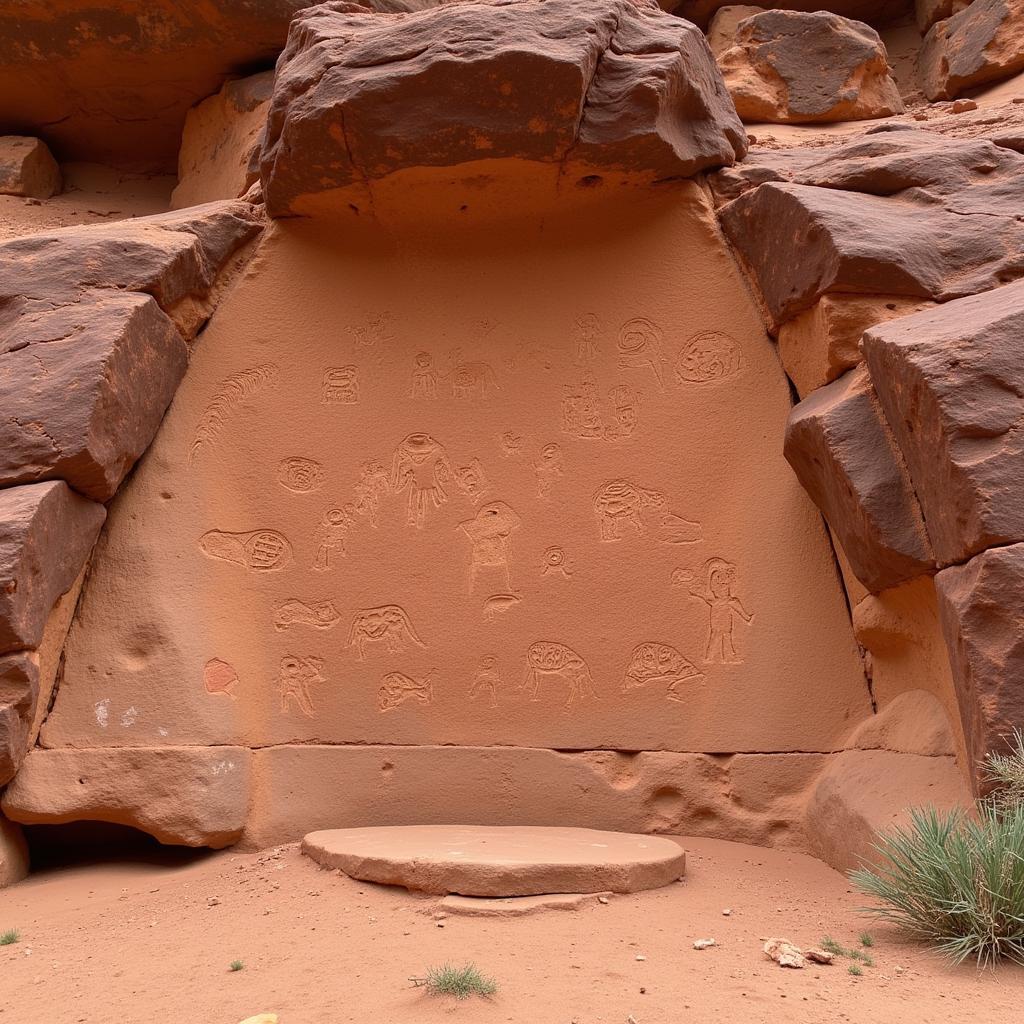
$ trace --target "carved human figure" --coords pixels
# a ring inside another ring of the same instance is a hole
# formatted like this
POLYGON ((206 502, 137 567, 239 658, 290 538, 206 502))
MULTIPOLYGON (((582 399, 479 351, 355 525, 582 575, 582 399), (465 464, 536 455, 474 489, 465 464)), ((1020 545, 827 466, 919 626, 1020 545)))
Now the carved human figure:
POLYGON ((458 486, 470 499, 475 506, 482 498, 488 486, 488 482, 479 459, 474 458, 470 464, 457 467, 455 471, 455 476, 458 486))
POLYGON ((282 714, 287 714, 290 709, 290 703, 294 700, 301 713, 311 718, 315 716, 315 711, 310 690, 311 684, 327 682, 321 671, 324 660, 311 656, 299 657, 287 654, 280 662, 279 679, 280 704, 282 714))
POLYGON ((460 523, 459 527, 467 536, 471 543, 469 582, 469 591, 473 592, 479 573, 494 569, 503 580, 507 590, 511 591, 510 570, 511 534, 521 526, 521 520, 517 513, 503 501, 495 501, 482 506, 473 519, 460 523))
POLYGON ((379 510, 381 497, 390 491, 390 481, 386 470, 380 462, 369 461, 363 463, 360 472, 360 478, 354 489, 354 506, 357 513, 368 517, 372 527, 377 528, 377 515, 379 510))
POLYGON ((580 438, 602 438, 605 430, 601 415, 596 381, 588 377, 577 384, 565 386, 565 394, 562 400, 562 428, 564 432, 580 438))
POLYGON ((604 436, 610 440, 617 440, 629 437, 634 433, 639 421, 639 397, 635 391, 627 385, 621 384, 612 388, 609 393, 609 399, 613 408, 613 415, 612 422, 606 427, 604 436))
POLYGON ((339 554, 341 558, 346 556, 346 541, 348 530, 354 522, 353 515, 355 507, 347 504, 344 508, 332 508, 325 513, 318 528, 317 536, 318 544, 317 553, 313 567, 314 571, 325 572, 330 570, 332 554, 339 554))
POLYGON ((453 476, 452 466, 443 446, 427 433, 414 433, 407 436, 398 446, 393 456, 391 480, 391 488, 398 495, 408 490, 407 523, 421 530, 424 525, 429 507, 439 508, 448 501, 446 485, 451 483, 453 476))
POLYGON ((588 364, 596 357, 596 345, 598 336, 601 330, 601 322, 595 313, 585 313, 576 319, 574 324, 575 346, 575 361, 579 364, 588 364))
POLYGON ((497 707, 497 699, 498 689, 501 684, 500 675, 497 665, 497 657, 493 655, 486 655, 481 659, 478 671, 469 691, 469 697, 472 701, 482 690, 489 695, 489 707, 497 707))
POLYGON ((534 465, 537 484, 537 496, 542 500, 550 500, 552 489, 559 478, 564 476, 562 452, 560 446, 556 443, 548 443, 542 448, 539 459, 534 465))
POLYGON ((736 617, 749 625, 753 620, 753 614, 748 614, 732 591, 737 579, 737 569, 735 565, 718 557, 706 560, 698 577, 684 570, 676 570, 671 578, 674 586, 688 586, 690 595, 703 601, 709 608, 708 638, 704 658, 705 663, 739 664, 743 662, 736 650, 733 634, 736 617))
POLYGON ((429 352, 421 351, 414 357, 414 367, 412 372, 409 396, 414 399, 425 399, 432 400, 437 398, 437 390, 439 379, 439 375, 433 367, 433 357, 429 352))
POLYGON ((500 442, 503 455, 507 458, 518 458, 522 453, 522 446, 523 440, 522 436, 517 434, 513 431, 506 431, 501 435, 500 442))

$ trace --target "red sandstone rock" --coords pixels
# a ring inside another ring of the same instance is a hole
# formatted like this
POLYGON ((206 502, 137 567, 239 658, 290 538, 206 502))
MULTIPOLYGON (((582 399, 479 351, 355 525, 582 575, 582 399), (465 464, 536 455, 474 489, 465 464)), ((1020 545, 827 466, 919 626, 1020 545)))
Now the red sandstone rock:
POLYGON ((279 65, 263 154, 262 175, 269 212, 278 216, 301 212, 304 198, 411 167, 438 167, 503 156, 555 164, 570 159, 659 178, 686 175, 732 162, 745 151, 745 138, 702 33, 683 21, 625 0, 600 0, 582 8, 571 0, 515 0, 509 3, 469 2, 407 15, 370 15, 344 3, 326 3, 297 17, 279 65))
POLYGON ((39 686, 37 659, 34 654, 21 652, 0 657, 0 787, 14 776, 28 749, 33 715, 35 709, 39 686))
POLYGON ((304 837, 301 851, 326 869, 338 869, 355 878, 430 893, 485 897, 529 896, 554 893, 633 892, 661 887, 679 879, 685 872, 685 852, 675 841, 659 837, 567 827, 444 825, 411 825, 316 831, 304 837))
POLYGON ((716 58, 733 45, 735 41, 737 28, 740 22, 753 15, 761 13, 766 9, 762 6, 740 5, 730 5, 718 9, 711 18, 707 31, 709 45, 716 58))
POLYGON ((165 844, 220 848, 234 843, 241 833, 248 808, 250 751, 236 746, 203 747, 32 750, 3 796, 2 805, 7 818, 25 824, 92 820, 128 825, 147 832, 165 844))
POLYGON ((967 8, 932 26, 925 38, 918 59, 919 79, 926 96, 933 101, 953 98, 970 88, 1006 78, 1024 69, 1024 0, 974 0, 967 8))
POLYGON ((26 753, 30 724, 26 717, 24 708, 14 705, 0 704, 0 787, 14 777, 26 753))
POLYGON ((258 156, 273 86, 273 73, 268 71, 241 79, 229 81, 222 90, 191 109, 187 115, 178 158, 178 183, 172 195, 171 207, 178 209, 218 200, 240 198, 259 177, 258 156))
POLYGON ((173 324, 148 295, 116 292, 91 292, 80 301, 32 317, 24 316, 15 333, 24 346, 0 357, 0 405, 5 415, 0 421, 0 486, 51 479, 62 479, 95 501, 107 501, 152 439, 187 365, 187 347, 173 324), (56 395, 67 396, 63 401, 54 401, 56 395))
POLYGON ((904 110, 895 81, 890 77, 885 47, 876 31, 865 24, 822 11, 807 13, 772 10, 749 17, 737 26, 733 45, 718 57, 726 85, 743 122, 815 123, 884 117, 904 110))
POLYGON ((28 849, 19 826, 0 815, 0 889, 6 887, 24 879, 28 873, 29 862, 28 849))
POLYGON ((57 599, 71 587, 90 551, 105 517, 103 507, 74 493, 63 482, 56 481, 0 490, 0 653, 35 647, 40 643, 47 616, 57 599))
MULTIPOLYGON (((833 150, 815 164, 788 164, 793 183, 769 182, 745 191, 721 210, 722 225, 758 284, 770 317, 778 324, 812 305, 826 292, 876 293, 946 300, 982 291, 1024 273, 1024 225, 1016 218, 1024 198, 1024 160, 1020 155, 982 140, 954 140, 911 129, 871 133, 862 140, 833 150), (799 239, 801 259, 779 260, 778 253, 791 251, 799 239)), ((778 157, 768 167, 767 174, 785 174, 788 162, 778 157)), ((741 189, 745 183, 732 174, 723 187, 730 191, 741 189)))
POLYGON ((61 191, 61 173, 57 164, 45 143, 34 137, 8 135, 0 137, 0 194, 5 194, 46 199, 61 191))
POLYGON ((972 0, 915 0, 915 18, 919 30, 923 35, 935 24, 965 9, 970 4, 972 0))
MULTIPOLYGON (((826 11, 872 23, 893 20, 903 15, 911 5, 909 0, 774 0, 769 6, 773 9, 809 12, 826 11)), ((735 0, 662 0, 662 6, 680 16, 705 26, 716 11, 732 4, 735 0)))
POLYGON ((853 369, 837 381, 813 393, 794 408, 786 428, 785 454, 805 489, 820 508, 836 534, 858 579, 872 592, 878 592, 934 569, 934 561, 913 490, 878 403, 865 368, 853 369))
POLYGON ((986 788, 977 765, 991 751, 1006 752, 1015 728, 1024 728, 1024 690, 1019 683, 1024 666, 1024 645, 1021 638, 1021 609, 1024 605, 1024 543, 984 551, 964 564, 944 569, 935 576, 939 610, 953 671, 972 779, 977 790, 986 788))
POLYGON ((1024 368, 1020 356, 1020 339, 1024 330, 1024 280, 868 329, 863 337, 863 349, 882 407, 906 461, 940 565, 960 562, 989 546, 1024 540, 1024 432, 1020 420, 1020 397, 1024 392, 1024 368))

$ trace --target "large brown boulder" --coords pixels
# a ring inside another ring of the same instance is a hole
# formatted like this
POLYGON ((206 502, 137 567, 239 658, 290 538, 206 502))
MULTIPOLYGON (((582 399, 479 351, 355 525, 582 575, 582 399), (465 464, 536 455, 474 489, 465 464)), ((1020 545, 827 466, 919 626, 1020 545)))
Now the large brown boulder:
POLYGON ((61 190, 62 180, 60 169, 45 143, 38 138, 8 135, 0 137, 0 194, 30 197, 42 199, 49 198, 61 190))
POLYGON ((973 0, 915 0, 915 19, 919 30, 922 34, 926 34, 930 28, 938 22, 950 17, 968 7, 973 0))
POLYGON ((1024 363, 1019 342, 1024 334, 1024 280, 868 329, 861 343, 881 404, 906 461, 940 565, 960 562, 988 547, 1024 540, 1024 428, 1021 424, 1021 397, 1024 393, 1024 363))
POLYGON ((597 167, 638 172, 650 178, 680 176, 731 163, 745 152, 745 137, 703 34, 691 24, 630 0, 597 0, 583 7, 573 0, 511 0, 507 3, 467 2, 411 14, 373 15, 345 3, 326 3, 295 18, 278 70, 262 159, 262 177, 269 212, 278 216, 304 212, 311 196, 413 167, 442 167, 484 159, 511 158, 557 164, 572 160, 597 167))
POLYGON ((983 791, 986 785, 977 764, 991 751, 1005 752, 1011 741, 1013 730, 1024 728, 1024 687, 1021 683, 1024 666, 1024 631, 1021 624, 1024 605, 1024 543, 984 551, 965 564, 941 570, 935 577, 940 616, 953 671, 971 773, 976 790, 983 791))
POLYGON ((793 408, 787 424, 784 453, 803 486, 825 517, 839 540, 856 576, 869 590, 876 593, 934 569, 934 561, 914 493, 900 455, 895 446, 865 368, 851 370, 835 382, 816 391, 793 408))
POLYGON ((885 117, 903 111, 903 103, 895 82, 890 75, 885 47, 876 31, 866 24, 823 11, 811 13, 771 10, 749 17, 738 24, 732 46, 718 56, 723 78, 743 122, 816 123, 885 117))
POLYGON ((957 140, 911 130, 873 132, 860 141, 833 149, 815 164, 774 160, 764 173, 789 180, 770 180, 752 189, 732 174, 725 188, 742 193, 720 211, 722 225, 758 285, 770 318, 778 324, 810 307, 826 292, 849 292, 947 300, 979 292, 1024 274, 1024 226, 1017 216, 1024 203, 1024 157, 983 140, 957 140), (799 245, 800 259, 779 259, 779 253, 794 252, 799 245))
POLYGON ((93 545, 105 517, 104 507, 77 494, 62 482, 55 481, 0 490, 0 653, 36 647, 41 640, 47 616, 58 598, 72 586, 93 545))
POLYGON ((55 824, 86 819, 127 825, 153 835, 159 842, 172 845, 223 847, 237 841, 242 831, 249 805, 250 750, 234 746, 192 747, 32 750, 3 796, 2 805, 5 816, 23 824, 55 824))
POLYGON ((924 39, 918 58, 918 76, 922 89, 931 101, 950 99, 971 88, 1009 77, 1024 69, 1024 0, 975 0, 965 9, 933 25, 924 39))

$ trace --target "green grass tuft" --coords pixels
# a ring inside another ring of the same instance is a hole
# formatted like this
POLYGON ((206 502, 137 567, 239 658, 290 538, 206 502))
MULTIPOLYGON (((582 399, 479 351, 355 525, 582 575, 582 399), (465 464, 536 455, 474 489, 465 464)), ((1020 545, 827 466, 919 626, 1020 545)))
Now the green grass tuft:
POLYGON ((0 933, 0 946, 4 946, 16 944, 20 941, 20 933, 16 930, 12 929, 0 933))
POLYGON ((1024 733, 1019 729, 1013 729, 1009 753, 990 752, 980 766, 982 774, 989 788, 994 790, 991 799, 1000 813, 1005 814, 1024 806, 1024 733))
POLYGON ((862 946, 869 948, 874 947, 874 937, 869 933, 865 932, 860 935, 859 940, 862 946))
POLYGON ((846 954, 846 950, 830 936, 826 935, 821 942, 821 947, 826 951, 838 956, 842 956, 846 954))
POLYGON ((852 883, 877 902, 867 911, 929 942, 955 962, 973 960, 983 967, 1004 958, 1024 964, 1024 804, 1012 805, 1004 800, 979 803, 976 817, 959 811, 941 812, 933 808, 911 810, 909 824, 881 834, 876 848, 884 857, 879 867, 851 872, 852 883))
POLYGON ((848 973, 853 976, 858 977, 863 976, 863 972, 862 968, 855 964, 851 964, 848 968, 848 973))
POLYGON ((229 972, 238 972, 244 969, 244 962, 240 960, 233 960, 229 965, 229 972))
POLYGON ((441 967, 430 968, 423 982, 432 995, 449 995, 459 999, 465 999, 473 995, 487 997, 492 995, 498 990, 494 980, 481 974, 473 964, 468 964, 462 967, 456 967, 446 964, 441 967))

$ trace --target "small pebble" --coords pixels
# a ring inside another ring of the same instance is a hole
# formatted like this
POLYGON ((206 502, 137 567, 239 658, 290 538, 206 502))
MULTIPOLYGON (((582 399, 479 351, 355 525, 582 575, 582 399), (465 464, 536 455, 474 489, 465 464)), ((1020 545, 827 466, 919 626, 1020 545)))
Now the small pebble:
POLYGON ((638 955, 635 957, 636 961, 646 961, 646 956, 642 955, 638 955))
POLYGON ((731 916, 732 910, 729 908, 727 908, 722 910, 722 915, 726 917, 731 916))
POLYGON ((716 946, 716 941, 712 938, 706 938, 704 939, 699 939, 694 941, 693 946, 694 950, 701 950, 716 946))
POLYGON ((967 99, 959 99, 954 101, 951 107, 952 113, 958 113, 972 111, 978 109, 978 105, 975 100, 967 99))

